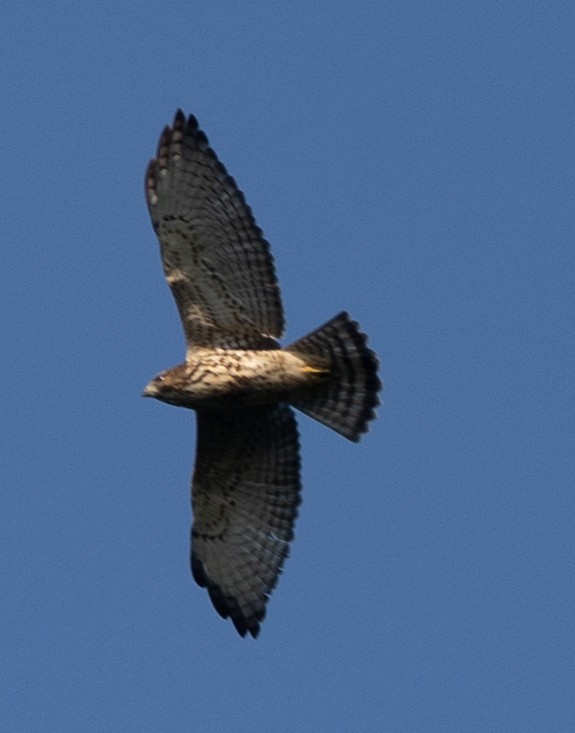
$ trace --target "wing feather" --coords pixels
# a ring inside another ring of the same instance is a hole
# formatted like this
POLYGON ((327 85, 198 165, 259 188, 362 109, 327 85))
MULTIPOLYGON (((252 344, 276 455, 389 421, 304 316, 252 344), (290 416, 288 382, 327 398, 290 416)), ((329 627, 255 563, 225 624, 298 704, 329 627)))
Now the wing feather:
POLYGON ((178 109, 172 126, 165 127, 159 142, 156 158, 150 162, 146 176, 146 195, 152 222, 160 242, 164 272, 174 296, 181 317, 188 346, 205 345, 258 346, 262 337, 279 337, 283 334, 284 322, 280 293, 270 248, 235 182, 210 147, 206 136, 193 116, 187 117, 178 109))
POLYGON ((222 617, 231 619, 240 635, 257 636, 269 596, 275 585, 288 552, 300 499, 300 467, 297 425, 291 409, 286 404, 224 411, 198 412, 198 440, 196 464, 192 485, 192 501, 194 517, 191 545, 191 567, 196 582, 207 589, 214 606, 222 617))

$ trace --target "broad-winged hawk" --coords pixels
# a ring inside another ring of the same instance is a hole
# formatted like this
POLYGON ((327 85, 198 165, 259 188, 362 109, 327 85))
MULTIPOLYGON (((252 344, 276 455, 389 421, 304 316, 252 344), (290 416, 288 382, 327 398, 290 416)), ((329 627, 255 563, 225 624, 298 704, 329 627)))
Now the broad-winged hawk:
POLYGON ((196 582, 207 589, 218 614, 231 619, 240 635, 258 635, 268 599, 287 556, 300 500, 300 465, 297 426, 291 405, 355 442, 373 417, 381 385, 377 375, 378 362, 355 322, 343 312, 315 331, 282 350, 275 339, 283 334, 284 316, 271 252, 242 194, 215 155, 195 118, 177 111, 172 126, 165 127, 155 156, 146 173, 146 195, 152 222, 160 243, 164 272, 175 299, 183 325, 187 346, 185 362, 156 376, 145 388, 144 394, 168 403, 193 409, 197 412, 197 451, 192 483, 191 569, 196 582))

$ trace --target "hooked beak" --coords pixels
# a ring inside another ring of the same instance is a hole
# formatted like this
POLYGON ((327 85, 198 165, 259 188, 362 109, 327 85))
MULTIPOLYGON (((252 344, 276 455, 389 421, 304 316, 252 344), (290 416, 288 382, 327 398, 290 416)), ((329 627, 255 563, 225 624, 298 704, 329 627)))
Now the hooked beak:
POLYGON ((142 393, 143 398, 144 397, 155 397, 157 394, 157 389, 156 385, 152 382, 150 382, 144 389, 142 393))

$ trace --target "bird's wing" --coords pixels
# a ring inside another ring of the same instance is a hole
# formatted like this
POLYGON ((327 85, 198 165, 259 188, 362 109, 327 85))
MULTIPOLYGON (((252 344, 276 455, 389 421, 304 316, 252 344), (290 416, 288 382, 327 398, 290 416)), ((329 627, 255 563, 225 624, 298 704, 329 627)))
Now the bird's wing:
POLYGON ((192 485, 192 501, 194 517, 191 544, 191 565, 194 578, 199 585, 207 588, 214 607, 222 617, 231 619, 240 635, 248 633, 256 637, 265 614, 265 607, 288 553, 300 498, 300 467, 297 425, 292 411, 286 404, 272 406, 244 408, 236 410, 198 412, 198 439, 196 463, 192 485))
POLYGON ((193 116, 186 117, 179 109, 172 125, 165 128, 159 142, 156 158, 150 162, 146 175, 146 197, 153 225, 160 242, 164 272, 173 294, 182 320, 188 348, 198 345, 250 346, 259 345, 263 337, 279 337, 283 331, 284 323, 280 292, 269 247, 255 221, 242 193, 210 147, 206 136, 193 116))

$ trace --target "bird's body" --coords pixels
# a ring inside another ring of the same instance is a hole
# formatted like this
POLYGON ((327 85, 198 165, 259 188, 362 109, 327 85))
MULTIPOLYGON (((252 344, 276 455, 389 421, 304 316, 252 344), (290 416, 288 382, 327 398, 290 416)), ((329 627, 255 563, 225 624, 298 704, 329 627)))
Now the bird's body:
POLYGON ((200 347, 192 352, 186 362, 160 374, 146 387, 144 394, 168 403, 193 409, 221 409, 295 401, 303 397, 321 381, 327 379, 328 367, 312 366, 296 354, 282 349, 248 350, 200 347))
POLYGON ((257 636, 267 603, 286 559, 301 498, 299 440, 292 405, 352 441, 357 441, 373 417, 381 384, 377 376, 378 361, 355 322, 343 312, 315 331, 283 349, 276 340, 283 334, 284 320, 280 294, 270 249, 239 189, 218 160, 193 115, 187 118, 178 110, 172 126, 165 128, 146 175, 146 195, 152 222, 159 239, 165 276, 174 296, 183 325, 187 348, 185 362, 159 374, 148 385, 143 394, 171 404, 196 410, 198 423, 196 462, 192 483, 193 525, 191 535, 191 569, 198 584, 207 588, 214 606, 224 618, 230 617, 239 633, 257 636))

